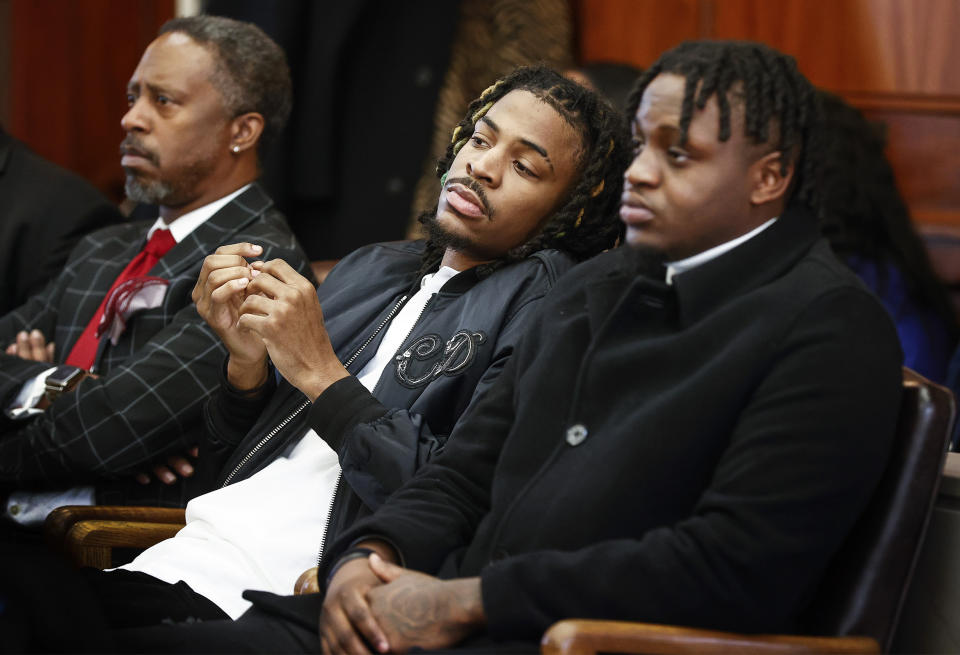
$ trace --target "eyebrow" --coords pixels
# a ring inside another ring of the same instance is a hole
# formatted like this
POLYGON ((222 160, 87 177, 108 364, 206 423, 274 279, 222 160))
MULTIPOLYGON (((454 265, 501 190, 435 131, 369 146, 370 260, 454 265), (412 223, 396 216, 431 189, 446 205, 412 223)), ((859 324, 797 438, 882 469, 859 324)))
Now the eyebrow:
MULTIPOLYGON (((520 143, 533 150, 542 156, 550 167, 551 171, 554 171, 554 167, 550 158, 545 148, 536 143, 525 138, 521 138, 520 143)), ((499 133, 500 130, 496 123, 487 116, 484 116, 479 119, 489 125, 494 132, 499 133)))
POLYGON ((175 91, 157 84, 139 81, 130 81, 127 85, 127 92, 143 93, 144 89, 152 94, 157 95, 175 96, 179 94, 175 91))
MULTIPOLYGON (((681 132, 679 122, 675 123, 661 123, 654 126, 651 133, 659 132, 681 132)), ((634 133, 640 133, 642 130, 640 120, 634 119, 631 123, 634 133)))
POLYGON ((146 86, 150 92, 156 95, 160 95, 173 96, 179 95, 176 90, 159 84, 153 83, 148 83, 144 86, 146 86))
POLYGON ((662 124, 655 126, 653 130, 648 134, 644 134, 640 128, 639 121, 633 121, 633 138, 642 137, 647 140, 659 139, 663 139, 669 142, 675 142, 676 147, 687 148, 690 144, 690 137, 689 130, 683 139, 681 140, 682 131, 678 124, 662 124))

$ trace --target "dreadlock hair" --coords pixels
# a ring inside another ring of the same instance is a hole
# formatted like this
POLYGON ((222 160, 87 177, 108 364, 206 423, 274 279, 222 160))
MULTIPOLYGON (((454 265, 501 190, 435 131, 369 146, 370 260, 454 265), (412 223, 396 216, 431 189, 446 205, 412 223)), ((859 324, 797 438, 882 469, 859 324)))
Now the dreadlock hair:
MULTIPOLYGON (((562 207, 546 221, 540 232, 524 243, 508 251, 502 258, 483 267, 480 274, 485 274, 504 264, 523 259, 542 249, 553 248, 566 252, 581 261, 612 247, 623 230, 618 215, 623 173, 630 161, 629 134, 622 115, 595 93, 565 78, 546 66, 518 67, 486 89, 470 104, 464 117, 453 129, 451 140, 436 167, 437 176, 442 178, 450 168, 457 154, 473 134, 476 124, 496 102, 513 90, 526 90, 549 105, 580 135, 582 143, 578 164, 580 176, 562 207)), ((428 240, 421 267, 422 272, 433 270, 443 257, 443 248, 428 240)), ((437 213, 435 208, 419 216, 420 223, 426 223, 437 213)))
MULTIPOLYGON (((823 205, 822 230, 835 252, 842 257, 861 256, 875 261, 891 263, 903 274, 908 292, 937 314, 947 327, 951 337, 955 340, 960 334, 955 314, 947 293, 932 267, 925 247, 913 228, 907 207, 897 189, 894 173, 884 153, 886 138, 884 126, 868 121, 861 112, 833 94, 821 90, 825 157, 821 190, 823 205)), ((886 284, 883 274, 885 269, 880 267, 880 285, 886 284)))
POLYGON ((643 94, 650 82, 660 74, 678 74, 686 79, 680 119, 681 142, 685 142, 695 109, 703 109, 710 98, 716 94, 719 107, 719 139, 724 142, 730 138, 731 98, 742 104, 746 136, 756 143, 766 143, 776 138, 776 148, 782 155, 782 173, 790 162, 795 162, 795 171, 787 203, 802 202, 819 217, 818 177, 822 158, 822 147, 818 129, 819 109, 814 87, 798 70, 794 59, 763 44, 743 41, 702 41, 685 41, 663 54, 639 79, 628 101, 628 116, 633 119, 643 94))

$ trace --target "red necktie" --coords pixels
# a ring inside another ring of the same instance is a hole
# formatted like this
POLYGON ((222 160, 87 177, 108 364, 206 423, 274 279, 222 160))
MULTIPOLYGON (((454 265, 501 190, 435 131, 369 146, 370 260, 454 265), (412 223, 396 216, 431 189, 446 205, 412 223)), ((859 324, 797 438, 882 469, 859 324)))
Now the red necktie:
POLYGON ((131 279, 145 275, 176 243, 169 230, 165 229, 156 229, 143 249, 127 266, 119 275, 112 285, 95 313, 72 349, 66 360, 66 364, 88 369, 94 364, 99 342, 97 331, 104 313, 107 301, 116 287, 131 279))

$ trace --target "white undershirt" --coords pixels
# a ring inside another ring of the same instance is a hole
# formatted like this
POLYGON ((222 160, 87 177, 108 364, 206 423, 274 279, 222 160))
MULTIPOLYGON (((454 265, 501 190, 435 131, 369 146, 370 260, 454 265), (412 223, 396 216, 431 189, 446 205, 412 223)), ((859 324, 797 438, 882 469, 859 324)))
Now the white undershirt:
MULTIPOLYGON (((143 572, 170 583, 184 581, 195 591, 210 599, 232 618, 238 618, 251 604, 240 596, 246 588, 290 595, 299 574, 318 563, 318 550, 328 517, 340 471, 337 455, 315 431, 310 428, 302 438, 260 471, 246 479, 200 496, 189 502, 186 509, 187 524, 175 537, 152 546, 123 569, 143 572)), ((375 355, 356 377, 371 391, 413 328, 426 302, 458 271, 444 266, 435 274, 424 276, 420 287, 391 322, 375 355)))
POLYGON ((248 184, 239 189, 208 204, 191 211, 175 219, 168 225, 162 218, 158 218, 148 231, 147 236, 148 242, 156 230, 163 228, 169 229, 176 243, 180 242, 194 230, 205 222, 236 197, 252 186, 248 184))

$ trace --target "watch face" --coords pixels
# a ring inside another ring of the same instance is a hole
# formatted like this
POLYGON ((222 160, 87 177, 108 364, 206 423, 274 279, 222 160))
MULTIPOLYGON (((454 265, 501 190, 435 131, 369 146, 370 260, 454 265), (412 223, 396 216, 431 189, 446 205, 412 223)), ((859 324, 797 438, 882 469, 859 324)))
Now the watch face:
POLYGON ((63 387, 67 385, 74 379, 82 375, 83 370, 72 366, 61 365, 47 377, 45 382, 47 386, 63 387))

